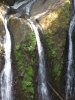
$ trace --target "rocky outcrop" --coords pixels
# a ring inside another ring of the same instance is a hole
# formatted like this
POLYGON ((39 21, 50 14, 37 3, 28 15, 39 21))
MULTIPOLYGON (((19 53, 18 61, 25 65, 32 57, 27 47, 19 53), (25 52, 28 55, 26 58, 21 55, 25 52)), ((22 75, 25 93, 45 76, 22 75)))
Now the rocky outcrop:
POLYGON ((3 57, 4 51, 3 44, 3 40, 5 32, 4 30, 3 23, 1 19, 0 17, 0 73, 3 67, 3 57))
POLYGON ((5 32, 4 29, 3 24, 1 18, 0 21, 0 57, 2 55, 3 51, 3 40, 5 32))
MULTIPOLYGON (((25 19, 14 17, 16 16, 10 16, 8 22, 8 27, 11 35, 11 39, 13 36, 14 38, 15 45, 16 44, 20 42, 24 39, 25 39, 25 36, 30 33, 31 33, 31 30, 27 24, 25 19)), ((3 38, 5 34, 5 31, 4 26, 2 21, 2 17, 5 16, 6 13, 8 8, 6 7, 8 6, 2 5, 1 4, 0 11, 0 43, 2 43, 3 38)))
POLYGON ((1 19, 0 20, 0 41, 1 45, 3 42, 3 38, 5 33, 3 23, 1 19))
MULTIPOLYGON (((46 51, 45 53, 47 54, 46 58, 48 61, 49 72, 49 76, 52 76, 51 83, 52 83, 54 88, 64 97, 64 92, 62 92, 66 89, 62 88, 66 85, 64 85, 65 75, 65 71, 64 62, 65 64, 64 57, 64 53, 66 38, 68 30, 69 15, 69 11, 70 5, 69 0, 49 0, 45 0, 45 3, 43 2, 44 0, 39 0, 38 5, 37 3, 33 6, 31 14, 32 18, 35 18, 36 15, 36 19, 39 18, 39 14, 43 15, 42 14, 42 12, 46 12, 48 9, 48 13, 44 13, 46 14, 48 14, 41 19, 43 20, 38 21, 39 19, 37 20, 41 25, 43 29, 45 34, 42 34, 42 35, 44 39, 43 45, 47 47, 44 47, 46 51), (64 2, 66 1, 66 3, 64 2), (60 7, 61 5, 61 9, 60 7), (65 3, 65 6, 64 4, 65 3)), ((11 34, 12 42, 14 42, 16 47, 17 44, 22 45, 20 43, 24 41, 24 44, 23 47, 25 46, 25 48, 24 49, 28 49, 23 52, 23 55, 25 55, 24 62, 25 62, 25 66, 26 68, 26 63, 30 64, 30 59, 31 61, 30 55, 32 58, 34 53, 34 50, 32 54, 31 52, 32 52, 31 50, 33 46, 32 45, 32 40, 28 45, 28 43, 30 40, 30 34, 32 33, 31 29, 29 27, 26 22, 25 18, 17 18, 14 16, 10 16, 9 20, 8 21, 8 27, 11 34), (23 40, 27 40, 28 41, 25 41, 23 40), (31 54, 31 55, 29 54, 30 52, 31 54), (26 38, 29 37, 28 39, 26 38), (29 49, 29 53, 28 51, 29 49), (29 58, 27 57, 29 56, 29 58), (25 59, 26 57, 26 61, 25 59)), ((1 42, 3 38, 3 37, 5 33, 4 27, 2 21, 0 17, 0 32, 1 42)), ((22 55, 19 59, 18 54, 15 56, 21 61, 22 55)), ((18 53, 20 52, 19 50, 23 50, 23 49, 24 48, 17 50, 17 54, 18 53)), ((32 35, 31 39, 34 40, 32 37, 33 37, 32 35)), ((33 62, 35 63, 36 61, 34 60, 33 62)), ((17 66, 21 66, 20 64, 17 66)), ((49 79, 50 81, 50 77, 48 77, 49 79)), ((43 40, 42 38, 41 41, 43 40)), ((34 59, 36 59, 35 57, 34 59)), ((34 63, 33 65, 35 65, 34 63)), ((32 65, 28 65, 30 66, 32 65)), ((34 45, 34 42, 33 43, 34 45)), ((35 46, 34 47, 35 49, 35 46)))
POLYGON ((25 19, 18 18, 14 17, 10 17, 8 23, 9 28, 10 32, 14 38, 15 45, 16 44, 18 44, 25 39, 26 36, 32 32, 30 28, 27 24, 25 19))

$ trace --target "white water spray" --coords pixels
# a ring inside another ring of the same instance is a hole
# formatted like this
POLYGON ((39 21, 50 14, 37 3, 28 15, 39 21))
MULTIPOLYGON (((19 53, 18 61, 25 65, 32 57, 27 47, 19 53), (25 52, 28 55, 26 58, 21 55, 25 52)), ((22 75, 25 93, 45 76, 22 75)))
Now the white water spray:
POLYGON ((5 64, 3 69, 1 73, 0 79, 1 87, 1 100, 13 100, 12 95, 12 75, 11 62, 11 40, 9 31, 7 27, 7 18, 4 19, 3 17, 3 23, 5 28, 6 34, 4 38, 4 49, 5 53, 4 56, 5 60, 5 64))

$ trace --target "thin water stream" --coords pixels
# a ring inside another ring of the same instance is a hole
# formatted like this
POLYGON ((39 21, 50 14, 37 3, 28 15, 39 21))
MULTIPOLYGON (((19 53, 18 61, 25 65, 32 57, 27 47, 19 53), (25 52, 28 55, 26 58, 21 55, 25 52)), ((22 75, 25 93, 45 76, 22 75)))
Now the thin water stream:
POLYGON ((1 87, 1 100, 13 100, 12 93, 12 75, 13 77, 12 73, 11 62, 11 40, 10 33, 8 29, 7 24, 8 19, 6 16, 4 19, 3 17, 3 22, 6 34, 5 33, 4 40, 4 49, 5 53, 4 54, 5 64, 3 69, 1 73, 0 79, 1 87))

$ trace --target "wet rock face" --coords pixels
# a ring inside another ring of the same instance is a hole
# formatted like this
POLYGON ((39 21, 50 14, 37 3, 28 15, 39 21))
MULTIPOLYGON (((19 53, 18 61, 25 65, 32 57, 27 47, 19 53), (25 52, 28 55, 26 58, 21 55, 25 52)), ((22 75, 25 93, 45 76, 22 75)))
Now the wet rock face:
POLYGON ((0 52, 1 52, 3 47, 3 43, 5 32, 3 23, 1 17, 0 19, 0 52))
POLYGON ((6 13, 7 9, 7 7, 3 5, 1 5, 0 8, 0 59, 2 54, 3 54, 4 50, 3 44, 4 40, 4 37, 6 33, 5 30, 3 23, 3 17, 6 13))
POLYGON ((4 54, 3 41, 3 40, 5 33, 3 23, 1 17, 0 20, 0 73, 3 68, 3 63, 4 65, 3 61, 5 60, 3 60, 4 58, 3 54, 4 56, 4 54))
POLYGON ((2 39, 5 33, 4 30, 4 26, 2 20, 0 18, 0 41, 2 36, 2 39))
MULTIPOLYGON (((24 40, 26 35, 30 34, 32 32, 29 26, 28 26, 26 21, 24 20, 26 19, 20 18, 16 18, 15 15, 11 15, 13 16, 9 16, 8 24, 8 28, 10 32, 12 40, 13 43, 17 44, 24 40)), ((8 9, 7 8, 5 5, 1 5, 0 10, 0 43, 4 42, 3 41, 4 35, 5 35, 5 31, 4 26, 2 20, 2 16, 6 16, 5 15, 8 9)))
POLYGON ((25 39, 26 36, 32 32, 30 28, 27 24, 25 20, 26 19, 22 19, 14 17, 10 17, 8 22, 8 26, 12 37, 13 38, 13 42, 16 44, 14 45, 18 44, 25 39))

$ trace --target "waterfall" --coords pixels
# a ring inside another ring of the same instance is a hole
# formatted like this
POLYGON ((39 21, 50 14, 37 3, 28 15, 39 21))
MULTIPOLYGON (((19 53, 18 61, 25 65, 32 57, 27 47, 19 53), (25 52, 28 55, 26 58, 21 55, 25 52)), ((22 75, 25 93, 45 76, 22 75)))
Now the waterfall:
MULTIPOLYGON (((38 76, 38 100, 50 100, 49 95, 48 89, 47 86, 46 71, 46 69, 45 60, 43 47, 41 43, 39 35, 39 31, 37 27, 33 22, 32 20, 28 19, 28 20, 30 23, 35 33, 37 44, 38 49, 39 61, 38 76)), ((28 4, 27 1, 25 3, 24 1, 15 3, 13 6, 13 8, 17 9, 17 12, 19 9, 20 16, 24 15, 25 12, 26 15, 30 15, 31 8, 32 6, 36 1, 37 0, 30 0, 30 1, 28 4)))
POLYGON ((32 6, 36 1, 37 0, 25 0, 27 1, 22 1, 18 2, 18 0, 12 7, 11 5, 11 9, 16 10, 17 10, 18 14, 19 12, 21 16, 25 14, 26 15, 30 15, 31 8, 32 6))
POLYGON ((70 100, 72 98, 74 90, 74 85, 73 87, 74 83, 74 70, 73 61, 74 63, 73 54, 73 45, 72 34, 75 27, 75 16, 74 16, 70 23, 69 32, 69 45, 68 58, 68 63, 67 74, 67 78, 66 91, 66 100, 70 100))
MULTIPOLYGON (((0 79, 1 89, 1 100, 13 100, 12 91, 12 79, 13 75, 12 75, 11 60, 11 40, 10 33, 7 26, 8 17, 4 17, 6 18, 3 18, 3 23, 5 28, 6 34, 4 38, 4 49, 5 53, 4 56, 5 60, 5 64, 3 69, 1 73, 0 79)), ((37 44, 39 58, 39 62, 38 75, 38 100, 51 100, 49 96, 49 94, 47 84, 46 69, 45 61, 44 50, 42 44, 40 40, 39 31, 38 27, 36 26, 32 20, 28 19, 28 20, 30 23, 35 33, 37 44)), ((34 4, 36 0, 28 0, 24 1, 19 1, 18 3, 18 1, 10 8, 13 9, 15 10, 13 11, 17 10, 17 13, 21 14, 20 15, 19 17, 25 14, 28 15, 30 15, 31 8, 33 4, 34 4)))
POLYGON ((12 97, 12 75, 11 62, 11 40, 10 33, 7 27, 7 22, 8 18, 6 16, 3 20, 3 22, 5 29, 6 33, 4 39, 4 49, 5 53, 4 56, 5 60, 5 64, 3 69, 1 73, 0 79, 1 89, 1 100, 13 100, 12 97))
MULTIPOLYGON (((35 33, 37 44, 38 49, 39 61, 38 76, 38 100, 50 100, 49 95, 48 89, 47 86, 46 71, 46 69, 45 60, 43 47, 41 43, 39 35, 39 31, 37 27, 33 22, 32 20, 28 19, 28 20, 30 23, 35 33)), ((30 15, 31 8, 32 6, 36 1, 37 0, 30 0, 27 4, 27 0, 25 3, 24 1, 15 3, 15 5, 13 5, 13 8, 17 9, 17 10, 20 14, 20 16, 24 15, 25 12, 26 15, 30 15)))
POLYGON ((32 20, 28 19, 28 20, 30 23, 35 33, 37 44, 38 52, 39 58, 39 62, 38 75, 38 100, 51 100, 49 98, 49 94, 47 86, 46 72, 45 58, 44 55, 44 50, 40 40, 39 32, 38 27, 34 24, 32 20))

